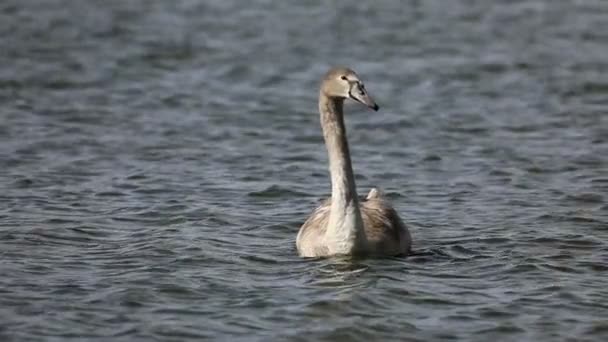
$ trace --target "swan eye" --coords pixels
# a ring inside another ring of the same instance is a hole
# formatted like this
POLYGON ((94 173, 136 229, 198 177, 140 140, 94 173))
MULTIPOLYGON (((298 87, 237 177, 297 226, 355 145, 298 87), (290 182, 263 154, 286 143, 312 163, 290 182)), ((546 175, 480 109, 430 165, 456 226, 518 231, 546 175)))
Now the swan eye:
POLYGON ((346 81, 347 80, 348 80, 346 76, 341 76, 341 79, 346 81))

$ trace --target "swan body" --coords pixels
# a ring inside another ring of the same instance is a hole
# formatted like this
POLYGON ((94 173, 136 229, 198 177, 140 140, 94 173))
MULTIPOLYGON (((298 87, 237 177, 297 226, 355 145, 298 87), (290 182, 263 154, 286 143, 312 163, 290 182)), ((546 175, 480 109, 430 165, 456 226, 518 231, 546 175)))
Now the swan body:
POLYGON ((329 157, 332 191, 332 196, 312 212, 301 228, 296 239, 296 245, 299 255, 303 257, 320 257, 336 255, 382 255, 391 256, 408 254, 411 248, 411 236, 407 228, 390 204, 376 188, 372 189, 364 200, 360 200, 357 195, 343 117, 343 102, 348 98, 364 104, 375 111, 379 108, 370 96, 356 73, 349 68, 333 68, 324 76, 319 95, 319 109, 324 138, 329 157))

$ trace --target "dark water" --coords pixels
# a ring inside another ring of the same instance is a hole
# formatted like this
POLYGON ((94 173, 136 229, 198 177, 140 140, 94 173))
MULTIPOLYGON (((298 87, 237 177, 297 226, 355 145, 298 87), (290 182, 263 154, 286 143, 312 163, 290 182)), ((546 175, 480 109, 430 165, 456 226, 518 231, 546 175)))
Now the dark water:
POLYGON ((525 341, 606 340, 608 330, 608 1, 398 1, 115 1, 1 1, 0 6, 0 336, 3 341, 271 341, 371 341, 408 340, 525 341), (347 125, 360 193, 377 184, 385 190, 413 232, 415 255, 404 259, 302 260, 293 247, 297 229, 318 201, 329 193, 326 156, 319 129, 316 100, 319 79, 330 65, 351 65, 361 76, 383 110, 375 114, 355 105, 348 107, 347 125))

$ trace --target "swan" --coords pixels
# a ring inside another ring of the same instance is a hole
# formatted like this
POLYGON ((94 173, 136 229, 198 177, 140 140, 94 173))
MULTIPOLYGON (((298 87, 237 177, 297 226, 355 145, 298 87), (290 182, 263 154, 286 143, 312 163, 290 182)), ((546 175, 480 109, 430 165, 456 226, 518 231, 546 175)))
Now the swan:
POLYGON ((318 103, 323 134, 329 157, 329 167, 331 178, 331 197, 314 210, 301 227, 296 239, 296 246, 300 257, 324 257, 338 255, 367 255, 388 256, 407 255, 411 248, 411 236, 407 228, 391 205, 378 189, 373 188, 363 201, 358 198, 346 134, 343 113, 343 106, 345 99, 351 99, 367 106, 377 112, 379 108, 367 91, 362 81, 354 71, 348 68, 336 67, 326 73, 321 84, 318 103))

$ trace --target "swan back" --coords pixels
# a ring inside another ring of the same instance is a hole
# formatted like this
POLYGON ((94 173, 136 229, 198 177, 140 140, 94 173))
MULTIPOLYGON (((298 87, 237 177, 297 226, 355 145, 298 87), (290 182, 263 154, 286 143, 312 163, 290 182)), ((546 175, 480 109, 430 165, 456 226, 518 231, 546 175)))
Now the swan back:
MULTIPOLYGON (((407 228, 391 205, 377 189, 372 189, 367 197, 360 202, 360 209, 363 221, 363 225, 366 238, 365 245, 353 254, 370 255, 407 255, 411 249, 411 236, 407 228)), ((296 240, 296 244, 299 254, 306 257, 321 257, 330 255, 325 238, 330 216, 331 198, 328 198, 318 207, 314 211, 302 226, 296 240)))

